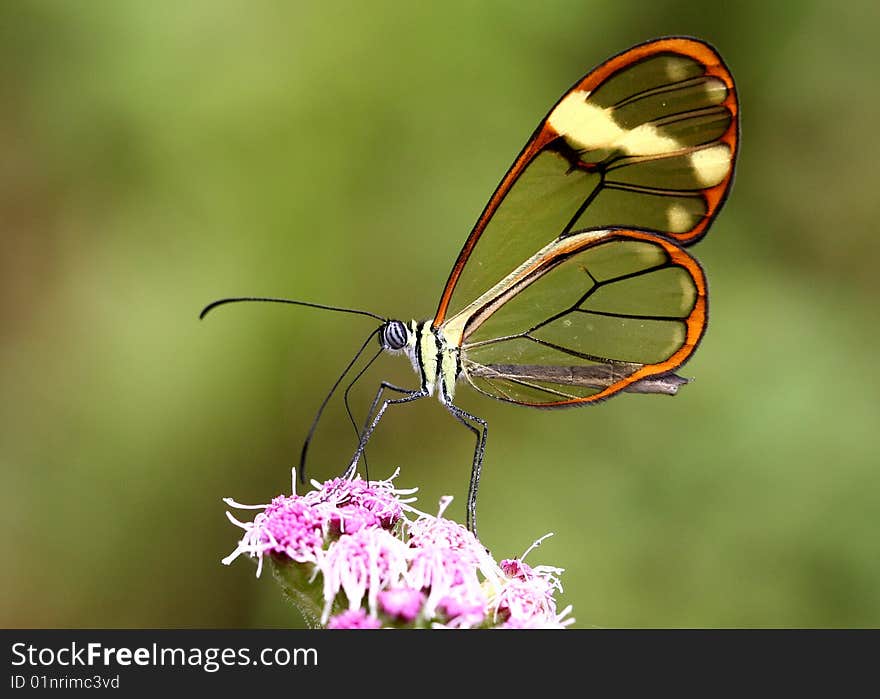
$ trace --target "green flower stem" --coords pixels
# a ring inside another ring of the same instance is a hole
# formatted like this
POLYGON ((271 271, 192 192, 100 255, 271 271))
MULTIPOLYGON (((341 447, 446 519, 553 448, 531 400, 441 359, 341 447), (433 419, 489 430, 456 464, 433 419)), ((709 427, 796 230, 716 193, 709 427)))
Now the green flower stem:
POLYGON ((315 566, 311 563, 299 563, 279 555, 270 555, 268 560, 274 578, 281 587, 284 595, 299 611, 310 628, 317 628, 322 627, 320 620, 324 605, 323 592, 323 581, 320 575, 311 580, 315 566))

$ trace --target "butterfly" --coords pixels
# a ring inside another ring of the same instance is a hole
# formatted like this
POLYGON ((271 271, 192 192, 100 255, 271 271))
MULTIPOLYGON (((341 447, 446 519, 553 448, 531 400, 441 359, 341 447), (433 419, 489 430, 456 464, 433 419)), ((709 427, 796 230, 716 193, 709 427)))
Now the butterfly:
POLYGON ((433 319, 404 322, 367 312, 285 299, 246 297, 222 299, 203 309, 201 317, 218 304, 247 300, 275 301, 366 315, 381 321, 324 399, 304 445, 300 462, 302 478, 306 451, 324 406, 375 335, 380 347, 367 366, 383 352, 406 354, 420 379, 417 389, 382 382, 360 428, 353 417, 345 390, 346 407, 360 439, 345 476, 353 476, 369 440, 389 407, 435 395, 452 416, 474 434, 475 444, 466 510, 466 525, 476 534, 476 502, 488 430, 487 420, 461 409, 454 401, 457 384, 466 384, 481 394, 511 404, 540 408, 559 408, 593 404, 623 392, 673 394, 688 380, 675 373, 692 355, 706 331, 708 315, 707 278, 699 263, 685 248, 702 239, 724 202, 731 187, 739 139, 738 101, 732 76, 714 47, 694 38, 667 37, 637 45, 605 61, 568 90, 540 123, 495 190, 454 263, 433 319))

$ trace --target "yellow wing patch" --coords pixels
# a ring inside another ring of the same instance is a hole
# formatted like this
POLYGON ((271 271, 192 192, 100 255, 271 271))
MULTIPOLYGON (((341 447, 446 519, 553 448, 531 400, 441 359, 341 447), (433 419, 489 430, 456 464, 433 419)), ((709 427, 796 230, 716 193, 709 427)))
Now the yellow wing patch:
POLYGON ((668 220, 668 229, 672 232, 682 232, 688 230, 692 224, 693 218, 693 214, 686 208, 679 204, 674 204, 669 207, 667 214, 668 220))
POLYGON ((732 166, 732 155, 730 150, 724 143, 694 151, 690 157, 692 166, 700 182, 706 187, 712 187, 721 183, 728 175, 732 166))
POLYGON ((588 102, 589 92, 576 90, 568 94, 551 113, 547 122, 575 148, 581 150, 593 150, 601 148, 612 148, 630 155, 656 155, 667 154, 681 149, 681 144, 673 138, 661 135, 656 127, 648 123, 642 124, 633 129, 627 129, 618 125, 613 116, 613 108, 601 108, 588 102))

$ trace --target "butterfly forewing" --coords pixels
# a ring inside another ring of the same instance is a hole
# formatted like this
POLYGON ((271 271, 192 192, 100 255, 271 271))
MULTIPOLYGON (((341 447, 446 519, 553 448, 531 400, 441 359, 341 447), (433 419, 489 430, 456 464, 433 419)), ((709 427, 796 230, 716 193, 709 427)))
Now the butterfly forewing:
POLYGON ((670 37, 638 46, 611 59, 581 80, 561 98, 534 134, 497 189, 466 242, 447 283, 434 322, 435 327, 458 314, 544 246, 584 229, 621 227, 653 230, 686 245, 701 237, 722 203, 730 184, 737 144, 737 106, 732 78, 714 49, 697 40, 670 37))

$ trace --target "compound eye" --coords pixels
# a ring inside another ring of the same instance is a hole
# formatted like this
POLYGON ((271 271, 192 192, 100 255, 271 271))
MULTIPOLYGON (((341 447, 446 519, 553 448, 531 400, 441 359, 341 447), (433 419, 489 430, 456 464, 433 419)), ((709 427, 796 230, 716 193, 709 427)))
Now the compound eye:
POLYGON ((407 345, 408 339, 408 332, 405 325, 402 321, 395 320, 387 322, 383 329, 382 334, 383 346, 392 350, 398 350, 402 349, 407 345))

